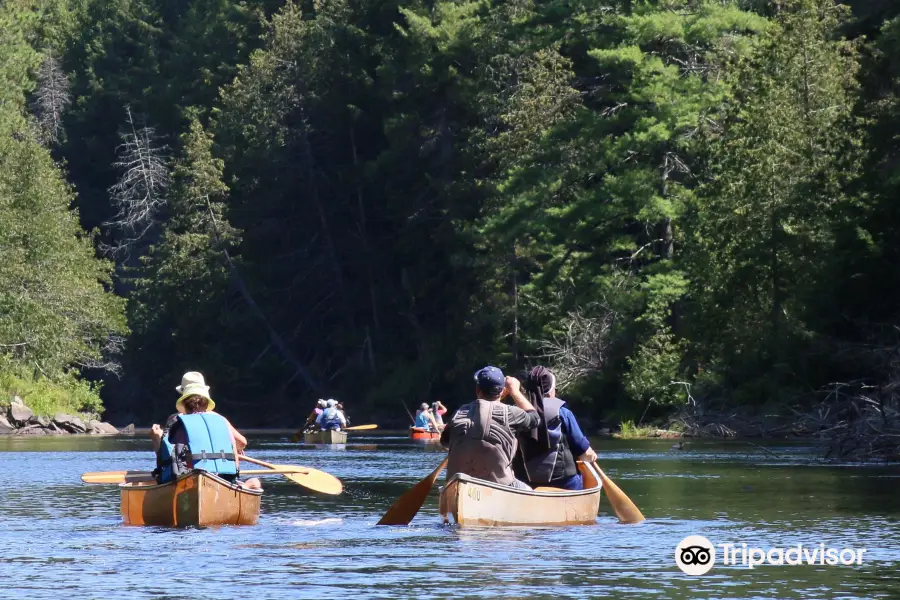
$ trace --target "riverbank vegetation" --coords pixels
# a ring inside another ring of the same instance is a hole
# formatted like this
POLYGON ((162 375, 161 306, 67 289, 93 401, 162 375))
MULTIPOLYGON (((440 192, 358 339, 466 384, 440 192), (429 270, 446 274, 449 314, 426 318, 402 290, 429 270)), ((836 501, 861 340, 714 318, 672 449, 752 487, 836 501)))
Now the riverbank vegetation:
MULTIPOLYGON (((827 0, 611 0, 605 3, 549 0, 325 0, 314 2, 207 0, 177 4, 162 0, 12 0, 1 7, 0 67, 9 83, 0 93, 0 344, 5 355, 31 378, 52 380, 74 370, 93 380, 103 378, 107 410, 128 420, 161 419, 183 370, 201 369, 239 422, 256 425, 301 419, 311 399, 325 395, 347 399, 359 414, 403 415, 399 402, 468 399, 474 368, 491 362, 513 372, 540 361, 557 370, 561 387, 586 418, 638 424, 678 415, 686 430, 735 431, 721 417, 735 412, 809 420, 838 402, 849 402, 892 424, 900 342, 897 172, 900 107, 900 8, 875 0, 855 0, 849 8, 827 0)), ((815 431, 861 431, 826 420, 815 431)))

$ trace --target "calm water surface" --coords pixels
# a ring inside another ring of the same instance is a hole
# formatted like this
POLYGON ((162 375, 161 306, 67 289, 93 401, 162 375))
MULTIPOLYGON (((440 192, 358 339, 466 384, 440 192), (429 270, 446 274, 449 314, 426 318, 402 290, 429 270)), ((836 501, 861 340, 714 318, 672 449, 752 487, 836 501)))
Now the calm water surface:
POLYGON ((604 498, 596 525, 558 529, 464 530, 442 525, 437 509, 437 488, 410 527, 375 527, 375 523, 396 497, 431 471, 443 457, 438 446, 389 435, 355 435, 346 447, 306 447, 279 436, 251 437, 250 455, 270 462, 299 464, 325 470, 343 479, 346 492, 336 497, 314 495, 280 478, 266 478, 259 526, 178 530, 122 526, 117 487, 81 484, 81 472, 152 468, 149 441, 143 438, 56 437, 52 438, 0 438, 0 598, 110 598, 131 597, 214 598, 562 597, 585 598, 900 598, 900 469, 855 465, 834 466, 817 463, 805 448, 738 444, 687 444, 685 450, 673 451, 671 441, 595 441, 604 469, 630 496, 649 519, 640 525, 618 525, 604 498), (682 538, 697 533, 717 543, 733 543, 766 548, 798 545, 867 548, 862 566, 717 566, 703 577, 684 576, 674 563, 674 548, 682 538))

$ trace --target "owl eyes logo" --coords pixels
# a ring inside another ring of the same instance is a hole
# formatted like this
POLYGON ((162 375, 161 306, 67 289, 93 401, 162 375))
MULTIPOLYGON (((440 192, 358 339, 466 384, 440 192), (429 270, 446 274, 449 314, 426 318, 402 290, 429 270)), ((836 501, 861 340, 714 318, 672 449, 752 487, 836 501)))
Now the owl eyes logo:
POLYGON ((691 575, 701 575, 706 573, 712 568, 715 563, 715 547, 708 539, 702 536, 689 536, 681 541, 675 549, 675 561, 679 568, 685 573, 691 575))
POLYGON ((710 561, 712 548, 707 548, 700 546, 691 546, 686 548, 682 548, 680 558, 681 562, 687 565, 705 565, 710 561))

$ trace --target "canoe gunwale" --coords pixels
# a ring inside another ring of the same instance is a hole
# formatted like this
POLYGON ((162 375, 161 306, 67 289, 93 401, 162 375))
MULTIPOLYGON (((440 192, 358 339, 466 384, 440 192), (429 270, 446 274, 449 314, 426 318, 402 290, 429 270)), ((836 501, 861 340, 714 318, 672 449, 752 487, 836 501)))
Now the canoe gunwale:
POLYGON ((218 484, 228 487, 237 492, 255 496, 261 496, 264 490, 244 488, 243 486, 229 482, 213 473, 199 469, 195 469, 187 473, 181 475, 177 478, 171 481, 164 483, 148 483, 136 482, 119 484, 119 488, 125 488, 129 490, 151 491, 175 485, 178 481, 196 476, 207 477, 213 480, 218 484))
POLYGON ((487 481, 461 473, 457 473, 446 482, 445 486, 440 488, 441 493, 446 488, 456 481, 473 484, 498 490, 504 492, 511 492, 519 495, 526 496, 560 498, 581 496, 593 494, 602 490, 602 485, 599 474, 594 466, 588 463, 582 463, 585 468, 589 469, 597 481, 597 485, 580 490, 569 490, 561 489, 558 491, 545 491, 527 490, 487 481))

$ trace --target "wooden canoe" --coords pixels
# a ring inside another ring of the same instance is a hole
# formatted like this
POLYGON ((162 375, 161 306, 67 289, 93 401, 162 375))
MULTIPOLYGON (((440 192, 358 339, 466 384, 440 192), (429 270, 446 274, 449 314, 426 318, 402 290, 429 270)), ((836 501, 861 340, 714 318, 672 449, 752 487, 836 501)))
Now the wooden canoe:
POLYGON ((409 431, 410 438, 416 440, 439 440, 440 436, 440 432, 435 432, 421 428, 411 427, 409 431))
POLYGON ((563 526, 596 523, 602 487, 599 475, 593 465, 578 464, 584 478, 585 489, 574 491, 563 490, 553 491, 522 490, 459 474, 454 475, 440 491, 440 512, 445 522, 454 522, 461 527, 530 526, 563 526))
POLYGON ((254 525, 259 519, 261 490, 249 490, 233 484, 205 471, 194 471, 165 484, 158 484, 154 482, 142 482, 121 484, 121 513, 125 525, 149 525, 175 527, 228 525, 254 525))
POLYGON ((304 443, 309 444, 345 444, 347 440, 348 435, 346 431, 326 430, 319 431, 309 432, 304 433, 304 443))

